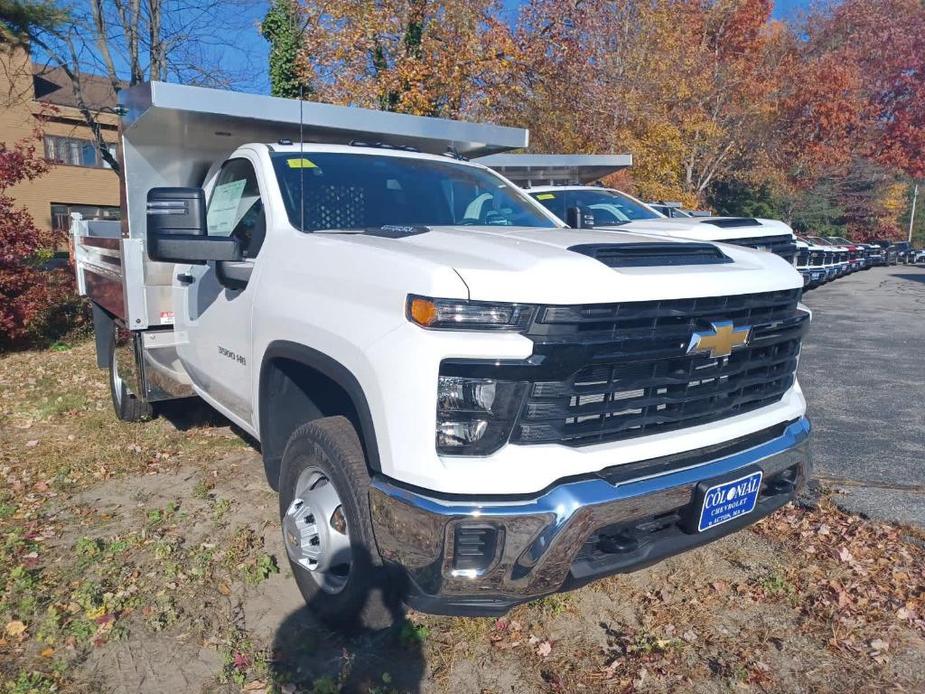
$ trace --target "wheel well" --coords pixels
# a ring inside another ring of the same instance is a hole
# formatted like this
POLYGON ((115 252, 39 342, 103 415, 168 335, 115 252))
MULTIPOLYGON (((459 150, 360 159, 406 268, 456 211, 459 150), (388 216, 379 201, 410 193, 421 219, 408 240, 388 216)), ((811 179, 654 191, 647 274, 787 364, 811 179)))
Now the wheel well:
MULTIPOLYGON (((268 480, 273 488, 277 488, 281 460, 287 443, 292 433, 306 422, 325 417, 341 415, 347 418, 355 427, 364 448, 368 466, 373 470, 378 469, 378 451, 366 400, 353 376, 340 365, 301 347, 298 354, 275 355, 265 358, 261 369, 260 390, 260 443, 268 480)), ((275 351, 292 352, 290 348, 275 351)))

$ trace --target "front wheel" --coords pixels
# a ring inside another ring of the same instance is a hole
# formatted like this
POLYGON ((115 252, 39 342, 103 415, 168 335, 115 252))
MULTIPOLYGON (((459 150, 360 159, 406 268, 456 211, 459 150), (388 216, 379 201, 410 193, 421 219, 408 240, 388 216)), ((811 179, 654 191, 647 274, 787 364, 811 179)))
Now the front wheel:
POLYGON ((281 462, 280 479, 280 511, 283 539, 294 577, 309 608, 330 625, 341 628, 381 629, 390 625, 398 617, 400 598, 392 593, 394 585, 380 559, 371 527, 368 496, 369 476, 361 444, 353 426, 346 418, 338 416, 312 421, 297 429, 289 439, 281 462))
POLYGON ((151 418, 153 414, 152 406, 135 395, 124 380, 120 371, 119 358, 119 350, 117 349, 118 329, 114 329, 110 342, 109 357, 109 375, 111 398, 116 416, 121 420, 131 422, 143 421, 151 418))

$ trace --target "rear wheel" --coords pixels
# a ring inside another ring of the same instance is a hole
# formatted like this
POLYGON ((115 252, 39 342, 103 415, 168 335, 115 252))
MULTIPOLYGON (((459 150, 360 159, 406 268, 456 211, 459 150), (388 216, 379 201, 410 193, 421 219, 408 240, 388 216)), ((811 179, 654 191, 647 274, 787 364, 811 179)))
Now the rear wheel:
POLYGON ((111 397, 116 416, 121 420, 131 422, 143 421, 152 417, 153 410, 150 404, 138 398, 130 389, 121 374, 119 364, 119 352, 116 348, 118 336, 118 329, 116 329, 110 342, 109 361, 109 374, 111 397))
POLYGON ((362 447, 354 427, 346 418, 338 416, 315 420, 297 429, 289 439, 282 459, 280 475, 280 514, 284 542, 295 579, 308 606, 324 621, 336 627, 377 629, 389 626, 397 613, 398 598, 392 594, 392 584, 378 554, 371 525, 368 498, 369 476, 362 447))

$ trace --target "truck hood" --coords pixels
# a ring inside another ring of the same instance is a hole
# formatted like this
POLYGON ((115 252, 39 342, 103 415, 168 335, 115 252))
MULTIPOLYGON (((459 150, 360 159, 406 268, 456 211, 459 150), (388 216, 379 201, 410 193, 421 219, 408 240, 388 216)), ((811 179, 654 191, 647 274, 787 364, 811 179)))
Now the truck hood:
POLYGON ((662 235, 670 237, 711 241, 721 241, 731 239, 745 239, 787 235, 793 237, 793 230, 782 221, 758 218, 700 217, 693 218, 672 218, 641 220, 633 221, 612 229, 662 235))
POLYGON ((591 257, 567 249, 582 244, 614 245, 648 243, 685 243, 659 236, 591 230, 467 226, 463 227, 436 227, 425 232, 398 238, 385 238, 364 234, 337 234, 340 238, 351 243, 377 246, 384 251, 415 255, 423 265, 430 264, 452 267, 466 285, 470 300, 482 300, 557 304, 598 303, 744 294, 802 287, 802 278, 788 262, 773 254, 726 244, 716 244, 733 262, 705 265, 613 268, 591 257))

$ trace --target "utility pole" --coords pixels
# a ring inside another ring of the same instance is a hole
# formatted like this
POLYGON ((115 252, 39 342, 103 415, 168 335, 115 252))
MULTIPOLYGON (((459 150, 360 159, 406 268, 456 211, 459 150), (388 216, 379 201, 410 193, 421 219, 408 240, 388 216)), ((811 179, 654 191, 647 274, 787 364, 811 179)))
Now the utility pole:
POLYGON ((915 182, 913 192, 912 205, 910 215, 909 227, 908 234, 908 241, 911 245, 913 233, 913 228, 915 217, 917 198, 919 185, 915 182))

